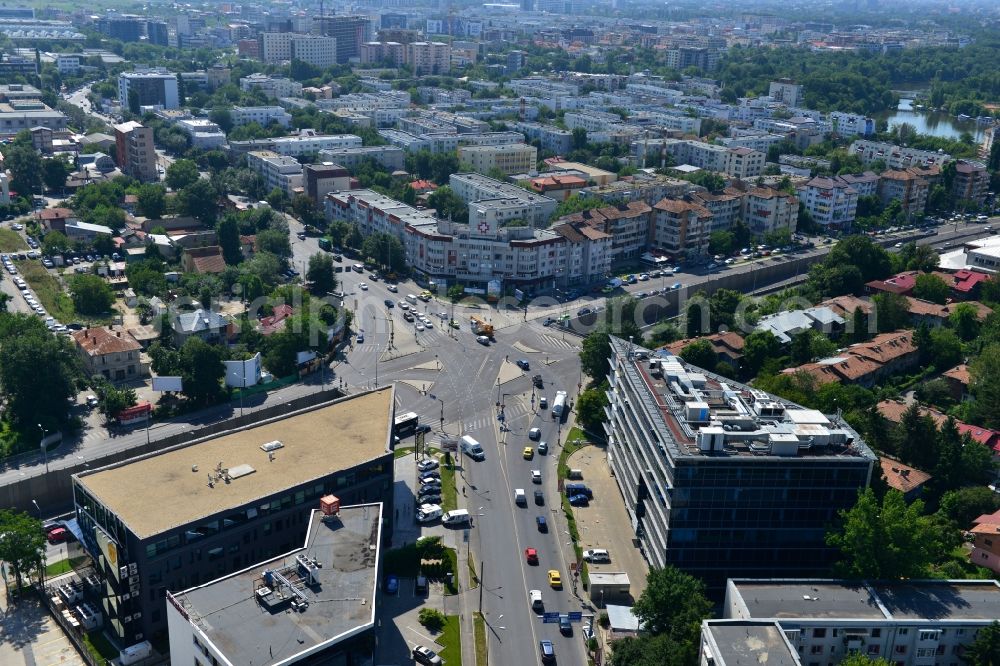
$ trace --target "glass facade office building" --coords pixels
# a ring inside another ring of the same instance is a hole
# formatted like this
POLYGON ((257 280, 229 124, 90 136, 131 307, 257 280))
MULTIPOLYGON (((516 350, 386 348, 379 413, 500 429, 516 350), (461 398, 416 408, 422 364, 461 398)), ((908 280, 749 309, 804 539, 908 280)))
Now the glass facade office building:
POLYGON ((825 543, 825 535, 840 510, 854 506, 858 492, 867 486, 877 458, 856 432, 835 416, 826 416, 694 367, 673 356, 662 356, 613 337, 607 427, 609 461, 647 561, 653 566, 674 565, 705 580, 710 591, 721 597, 727 577, 818 576, 826 573, 836 554, 825 543))

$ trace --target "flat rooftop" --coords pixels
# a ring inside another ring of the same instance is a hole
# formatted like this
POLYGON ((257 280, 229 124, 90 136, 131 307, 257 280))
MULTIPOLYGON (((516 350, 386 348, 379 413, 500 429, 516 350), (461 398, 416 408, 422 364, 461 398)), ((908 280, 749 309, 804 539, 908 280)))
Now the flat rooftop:
POLYGON ((715 663, 725 666, 737 666, 745 664, 756 664, 770 666, 799 666, 801 662, 790 648, 780 628, 774 623, 753 623, 749 622, 729 623, 724 621, 706 622, 706 628, 713 642, 712 649, 716 658, 715 663))
POLYGON ((388 452, 394 391, 387 387, 201 441, 183 445, 79 476, 79 484, 119 517, 139 538, 143 539, 308 482, 377 458, 388 452), (209 487, 208 476, 221 463, 233 476, 242 465, 255 471, 229 481, 219 480, 209 487), (273 462, 260 446, 278 439, 285 446, 274 451, 273 462))
POLYGON ((731 580, 752 618, 765 619, 841 619, 848 618, 881 620, 976 621, 991 622, 1000 616, 1000 584, 995 580, 932 580, 893 584, 829 580, 731 580))
POLYGON ((851 618, 885 620, 886 616, 879 606, 876 598, 863 583, 854 584, 831 581, 805 581, 784 580, 780 581, 743 582, 733 581, 752 618, 814 618, 851 618))
POLYGON ((895 585, 874 585, 875 589, 882 604, 895 618, 941 620, 979 620, 990 621, 1000 618, 1000 585, 994 580, 964 581, 959 580, 895 585))
POLYGON ((339 517, 326 519, 318 509, 313 511, 304 548, 172 596, 189 615, 191 622, 234 664, 273 665, 326 644, 331 645, 373 626, 382 516, 382 504, 341 507, 339 517), (315 584, 310 584, 296 558, 301 555, 316 562, 315 584), (299 597, 286 585, 273 581, 269 586, 263 577, 266 570, 279 572, 301 592, 299 597), (293 598, 307 601, 303 611, 290 610, 293 598), (257 591, 266 586, 271 593, 263 597, 257 591))
POLYGON ((650 351, 613 337, 613 352, 623 359, 624 371, 651 413, 660 417, 665 443, 679 456, 738 456, 794 458, 839 457, 845 461, 878 460, 854 429, 836 415, 826 415, 692 365, 666 351, 650 351))

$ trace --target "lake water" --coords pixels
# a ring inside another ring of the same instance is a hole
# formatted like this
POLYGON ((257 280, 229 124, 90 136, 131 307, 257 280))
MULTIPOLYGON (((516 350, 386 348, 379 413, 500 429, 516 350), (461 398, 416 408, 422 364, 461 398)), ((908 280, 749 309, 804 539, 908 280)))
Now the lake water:
POLYGON ((974 136, 977 143, 982 141, 985 128, 974 120, 966 121, 961 121, 949 114, 937 112, 929 112, 913 109, 913 99, 900 99, 897 110, 888 114, 883 114, 878 117, 886 119, 890 128, 905 122, 915 127, 918 133, 954 139, 958 139, 963 132, 969 132, 974 136))

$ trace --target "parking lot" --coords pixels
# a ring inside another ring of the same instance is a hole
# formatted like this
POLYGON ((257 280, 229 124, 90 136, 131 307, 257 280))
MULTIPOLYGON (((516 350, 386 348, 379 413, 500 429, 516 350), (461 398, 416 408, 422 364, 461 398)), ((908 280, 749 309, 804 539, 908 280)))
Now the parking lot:
POLYGON ((0 664, 7 666, 84 666, 84 662, 63 632, 61 628, 48 613, 37 598, 30 596, 12 606, 7 605, 7 591, 0 576, 0 664))

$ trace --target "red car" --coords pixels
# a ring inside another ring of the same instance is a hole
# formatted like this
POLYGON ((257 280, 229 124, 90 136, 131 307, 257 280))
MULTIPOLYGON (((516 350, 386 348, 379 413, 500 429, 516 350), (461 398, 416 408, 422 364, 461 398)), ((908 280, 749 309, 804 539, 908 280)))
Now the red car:
POLYGON ((537 551, 535 548, 525 548, 525 555, 527 563, 533 565, 537 565, 539 561, 537 551))
POLYGON ((47 533, 47 539, 50 544, 56 544, 61 543, 67 540, 69 533, 64 527, 58 527, 47 533))

